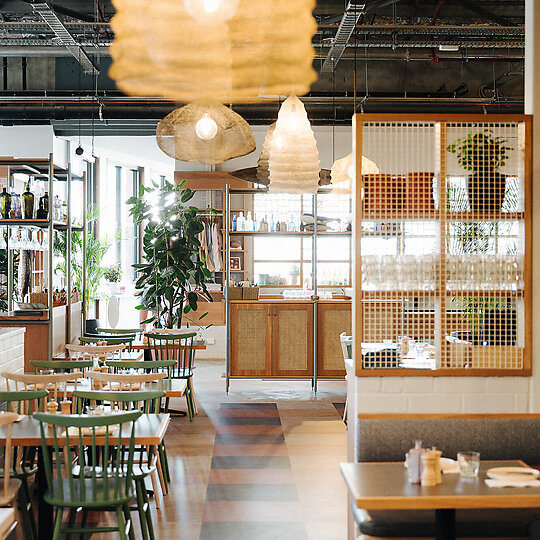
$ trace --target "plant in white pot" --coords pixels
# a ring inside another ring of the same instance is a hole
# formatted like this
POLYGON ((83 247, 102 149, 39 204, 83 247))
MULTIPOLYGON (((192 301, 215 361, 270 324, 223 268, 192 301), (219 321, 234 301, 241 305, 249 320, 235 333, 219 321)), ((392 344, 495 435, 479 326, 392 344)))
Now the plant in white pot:
POLYGON ((107 268, 104 273, 104 277, 108 284, 111 294, 118 294, 118 285, 122 278, 122 271, 120 265, 114 265, 107 268))

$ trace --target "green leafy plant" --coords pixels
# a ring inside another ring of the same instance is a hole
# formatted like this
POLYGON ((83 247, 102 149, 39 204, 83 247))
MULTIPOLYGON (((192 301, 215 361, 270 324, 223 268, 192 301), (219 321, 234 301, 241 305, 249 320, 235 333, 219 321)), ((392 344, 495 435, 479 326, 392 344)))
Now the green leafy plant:
POLYGON ((120 266, 118 265, 114 265, 109 267, 105 270, 104 275, 105 280, 111 283, 117 283, 121 281, 122 277, 122 271, 120 266))
MULTIPOLYGON (((95 224, 99 217, 99 210, 96 205, 89 209, 87 216, 87 224, 89 224, 89 231, 86 236, 86 292, 85 304, 88 311, 91 302, 99 298, 98 290, 100 282, 109 268, 102 265, 102 261, 112 244, 111 240, 107 238, 101 239, 96 237, 95 224)), ((72 231, 72 256, 69 262, 72 279, 72 285, 81 293, 83 286, 83 267, 82 263, 83 243, 83 233, 79 231, 72 231)), ((61 259, 54 269, 56 274, 66 276, 67 231, 57 231, 54 237, 53 244, 54 255, 61 259)), ((121 234, 117 233, 114 240, 120 240, 121 234)))
MULTIPOLYGON (((131 197, 127 202, 131 207, 131 213, 138 224, 145 224, 143 239, 143 255, 145 263, 132 265, 138 272, 138 278, 135 285, 141 304, 136 308, 156 313, 144 322, 154 322, 157 327, 165 326, 167 328, 180 327, 184 316, 198 309, 198 300, 200 296, 213 301, 204 283, 212 276, 198 256, 199 245, 198 234, 205 229, 197 218, 198 207, 186 205, 196 193, 188 188, 182 189, 185 181, 178 185, 166 181, 163 188, 154 183, 152 188, 141 186, 138 197, 131 197)), ((198 320, 204 317, 205 313, 198 320)))
POLYGON ((483 132, 469 133, 466 137, 458 139, 447 147, 448 152, 455 154, 460 165, 466 170, 476 172, 481 172, 489 170, 497 171, 504 165, 511 147, 504 145, 507 141, 500 137, 494 137, 492 130, 486 128, 483 132))

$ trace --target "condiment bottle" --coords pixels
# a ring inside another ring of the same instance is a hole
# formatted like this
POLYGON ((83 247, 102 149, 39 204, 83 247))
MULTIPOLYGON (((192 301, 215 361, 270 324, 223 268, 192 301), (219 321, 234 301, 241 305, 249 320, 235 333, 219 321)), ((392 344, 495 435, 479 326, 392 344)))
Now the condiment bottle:
POLYGON ((425 449, 422 446, 422 440, 415 440, 415 447, 409 450, 408 455, 408 465, 409 481, 412 483, 420 483, 422 476, 422 457, 425 453, 425 449))
POLYGON ((72 402, 69 400, 62 400, 60 406, 61 404, 61 414, 63 415, 67 415, 71 414, 71 408, 72 402))
POLYGON ((47 409, 50 415, 51 414, 57 414, 58 404, 55 400, 51 401, 47 404, 47 409))
POLYGON ((442 483, 440 460, 442 452, 434 448, 426 451, 422 457, 422 465, 421 486, 428 487, 435 486, 442 483))

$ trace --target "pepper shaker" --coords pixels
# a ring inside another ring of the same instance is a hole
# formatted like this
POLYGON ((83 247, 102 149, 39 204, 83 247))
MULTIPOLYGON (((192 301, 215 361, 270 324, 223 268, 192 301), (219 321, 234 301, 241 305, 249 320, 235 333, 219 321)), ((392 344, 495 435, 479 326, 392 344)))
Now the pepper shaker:
POLYGON ((438 450, 434 446, 431 450, 427 450, 422 457, 422 465, 423 467, 421 479, 421 485, 424 487, 429 487, 438 485, 442 483, 440 460, 442 452, 438 450))

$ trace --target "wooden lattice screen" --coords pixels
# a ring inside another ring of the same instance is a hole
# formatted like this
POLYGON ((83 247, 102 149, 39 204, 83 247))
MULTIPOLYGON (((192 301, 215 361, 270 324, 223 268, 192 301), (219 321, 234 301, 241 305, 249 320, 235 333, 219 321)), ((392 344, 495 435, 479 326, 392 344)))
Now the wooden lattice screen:
POLYGON ((527 116, 470 116, 356 115, 356 162, 359 168, 362 155, 375 162, 380 172, 363 176, 358 168, 355 194, 355 354, 358 375, 529 375, 531 370, 531 251, 531 121, 527 116))

